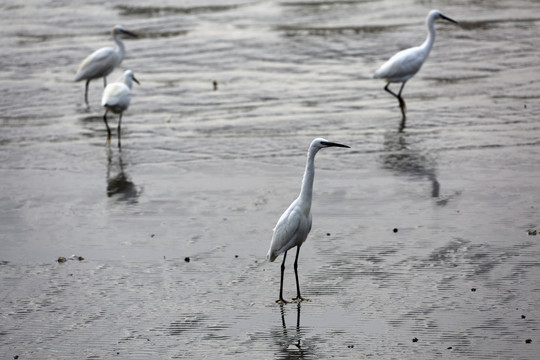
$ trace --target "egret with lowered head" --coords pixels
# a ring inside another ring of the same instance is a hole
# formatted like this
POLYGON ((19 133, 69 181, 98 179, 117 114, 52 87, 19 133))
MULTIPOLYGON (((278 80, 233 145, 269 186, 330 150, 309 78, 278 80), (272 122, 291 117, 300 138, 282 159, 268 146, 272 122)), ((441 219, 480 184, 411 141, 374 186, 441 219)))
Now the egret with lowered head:
POLYGON ((105 47, 97 50, 85 58, 81 64, 75 77, 75 81, 86 80, 85 91, 85 102, 88 108, 89 107, 88 98, 88 87, 91 80, 103 77, 104 81, 104 87, 107 85, 106 78, 114 69, 116 67, 120 65, 125 55, 125 48, 120 35, 127 35, 133 37, 137 37, 137 35, 125 29, 120 25, 116 25, 112 30, 112 34, 118 48, 109 47, 105 47))
POLYGON ((130 70, 126 70, 117 82, 112 83, 106 86, 103 93, 101 104, 105 108, 105 112, 103 118, 107 129, 108 135, 107 141, 109 142, 111 137, 111 132, 107 120, 107 114, 109 110, 115 113, 119 114, 117 133, 118 141, 118 147, 121 148, 121 122, 123 113, 129 106, 131 97, 130 94, 133 81, 140 85, 138 80, 135 78, 134 73, 130 70))
POLYGON ((408 48, 397 53, 388 60, 375 72, 374 77, 384 79, 387 83, 384 89, 398 99, 402 115, 402 119, 400 131, 404 130, 406 118, 405 111, 406 106, 405 102, 401 96, 404 87, 407 81, 417 73, 427 58, 434 43, 436 32, 434 26, 435 20, 442 19, 458 24, 456 21, 444 15, 438 10, 431 10, 426 18, 426 22, 428 30, 428 35, 425 41, 420 46, 408 48), (394 93, 389 87, 390 83, 402 83, 398 94, 394 93))
POLYGON ((316 138, 311 143, 308 152, 307 161, 302 183, 300 194, 280 217, 274 229, 270 247, 266 258, 272 263, 280 254, 283 254, 283 259, 281 267, 281 273, 280 292, 279 299, 275 302, 284 303, 288 303, 283 298, 283 281, 287 251, 293 247, 297 247, 296 256, 294 264, 294 268, 296 281, 297 297, 292 300, 300 302, 306 299, 301 296, 297 270, 298 264, 298 259, 300 248, 306 239, 311 229, 312 221, 311 207, 314 176, 314 160, 315 156, 320 149, 331 147, 340 147, 349 148, 349 146, 327 141, 321 138, 316 138))

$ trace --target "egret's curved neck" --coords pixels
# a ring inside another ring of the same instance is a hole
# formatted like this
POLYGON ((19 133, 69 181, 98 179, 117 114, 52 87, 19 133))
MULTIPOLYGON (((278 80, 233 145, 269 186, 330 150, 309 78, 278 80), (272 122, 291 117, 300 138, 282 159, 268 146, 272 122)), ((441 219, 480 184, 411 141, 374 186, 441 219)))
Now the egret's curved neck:
POLYGON ((114 34, 114 40, 117 45, 117 51, 120 58, 120 62, 124 57, 125 53, 125 48, 122 40, 119 33, 115 33, 117 34, 114 34))
POLYGON ((319 149, 314 147, 310 147, 308 154, 306 166, 302 182, 301 192, 300 193, 299 200, 301 204, 305 209, 306 213, 309 213, 311 205, 313 186, 315 169, 314 162, 315 156, 319 149))
POLYGON ((426 52, 426 56, 428 55, 432 47, 435 40, 436 34, 434 23, 435 19, 433 17, 429 17, 426 22, 426 23, 428 30, 428 35, 426 39, 421 46, 424 50, 426 52))
POLYGON ((132 89, 133 80, 131 76, 124 76, 124 81, 123 81, 126 86, 130 89, 132 89))

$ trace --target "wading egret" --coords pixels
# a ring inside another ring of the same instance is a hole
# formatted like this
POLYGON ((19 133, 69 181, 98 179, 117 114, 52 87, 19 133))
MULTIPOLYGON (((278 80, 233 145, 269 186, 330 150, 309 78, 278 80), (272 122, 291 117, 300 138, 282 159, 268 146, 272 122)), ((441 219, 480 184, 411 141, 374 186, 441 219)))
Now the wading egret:
POLYGON ((302 183, 300 194, 280 217, 274 229, 270 247, 266 258, 272 263, 280 254, 283 254, 283 259, 281 267, 281 273, 280 292, 279 299, 275 302, 288 303, 283 298, 283 281, 287 251, 293 247, 297 247, 294 269, 296 279, 297 297, 292 300, 298 301, 307 300, 301 297, 297 271, 298 259, 300 248, 306 239, 311 229, 312 221, 311 209, 314 174, 314 160, 315 156, 320 149, 330 147, 340 147, 349 148, 349 146, 331 142, 321 138, 316 138, 311 143, 308 152, 307 161, 302 183))
POLYGON ((138 80, 135 78, 134 73, 130 70, 126 70, 117 82, 112 83, 106 86, 103 93, 101 104, 106 109, 103 117, 108 133, 108 142, 110 141, 111 133, 107 120, 107 114, 109 110, 115 113, 119 114, 118 127, 117 126, 118 147, 121 148, 121 121, 123 112, 128 108, 131 98, 130 94, 133 81, 140 85, 138 80))
POLYGON ((435 40, 436 33, 434 25, 435 20, 442 19, 458 24, 456 21, 444 15, 438 10, 431 10, 426 19, 426 23, 428 30, 428 36, 422 45, 406 49, 399 52, 394 55, 387 61, 375 72, 374 77, 384 79, 387 83, 384 89, 398 99, 402 115, 402 119, 400 130, 401 132, 405 126, 406 117, 405 112, 406 105, 401 95, 406 82, 417 73, 428 56, 435 40), (390 83, 402 83, 398 95, 388 88, 390 83))
POLYGON ((122 61, 125 55, 125 48, 120 35, 127 35, 133 37, 137 37, 137 35, 125 29, 120 25, 116 25, 112 30, 113 38, 117 45, 117 48, 109 47, 105 47, 97 50, 85 58, 81 64, 75 77, 75 81, 86 80, 85 91, 85 102, 88 108, 88 87, 91 80, 103 77, 104 81, 104 87, 107 85, 106 80, 106 76, 110 74, 122 61))

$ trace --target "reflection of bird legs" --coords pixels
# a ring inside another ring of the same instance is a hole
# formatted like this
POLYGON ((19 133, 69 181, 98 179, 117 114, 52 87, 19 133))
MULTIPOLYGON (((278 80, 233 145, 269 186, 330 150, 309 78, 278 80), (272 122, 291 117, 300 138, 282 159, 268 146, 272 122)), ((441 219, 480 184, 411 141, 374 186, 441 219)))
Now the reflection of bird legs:
POLYGON ((297 297, 293 298, 292 300, 299 303, 300 302, 305 301, 309 301, 311 300, 301 297, 300 293, 300 289, 298 277, 298 270, 297 272, 298 264, 298 259, 300 248, 300 244, 297 248, 296 259, 295 257, 294 268, 296 281, 297 293, 297 297))
POLYGON ((404 100, 401 95, 403 89, 405 85, 406 81, 404 82, 403 82, 397 95, 391 89, 389 89, 390 81, 383 89, 398 99, 402 115, 402 118, 399 130, 399 132, 402 132, 405 127, 406 117, 406 104, 404 100))
MULTIPOLYGON (((301 332, 300 325, 300 318, 301 304, 297 302, 297 311, 296 332, 296 339, 297 339, 296 343, 291 344, 295 346, 300 350, 303 351, 302 346, 301 332)), ((289 341, 287 328, 285 320, 285 313, 284 308, 282 302, 280 305, 280 309, 282 325, 284 338, 285 338, 288 343, 289 341)))

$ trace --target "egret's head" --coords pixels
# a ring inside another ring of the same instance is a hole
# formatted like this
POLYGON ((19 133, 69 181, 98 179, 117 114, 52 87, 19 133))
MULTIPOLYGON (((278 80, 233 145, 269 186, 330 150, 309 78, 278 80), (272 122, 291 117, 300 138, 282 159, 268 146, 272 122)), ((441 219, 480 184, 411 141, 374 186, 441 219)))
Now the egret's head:
POLYGON ((122 34, 127 35, 131 37, 137 38, 138 36, 134 33, 127 30, 121 25, 116 25, 113 29, 113 36, 118 34, 122 34))
POLYGON ((139 81, 136 79, 132 70, 126 70, 123 75, 124 82, 130 89, 131 87, 132 81, 133 81, 140 85, 139 81))
POLYGON ((317 149, 320 149, 328 147, 339 147, 350 148, 349 146, 333 142, 331 142, 325 139, 321 138, 317 138, 312 141, 310 148, 311 147, 313 147, 317 149))
POLYGON ((449 21, 453 23, 458 24, 458 22, 448 17, 443 14, 438 10, 431 10, 429 14, 428 15, 428 19, 438 20, 440 19, 449 21))

